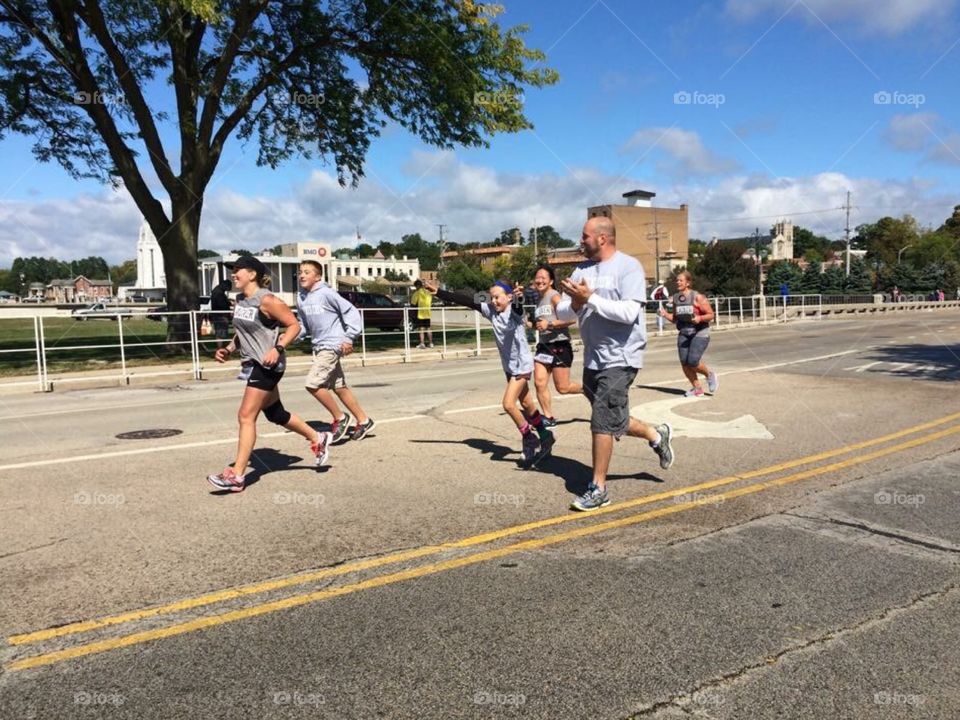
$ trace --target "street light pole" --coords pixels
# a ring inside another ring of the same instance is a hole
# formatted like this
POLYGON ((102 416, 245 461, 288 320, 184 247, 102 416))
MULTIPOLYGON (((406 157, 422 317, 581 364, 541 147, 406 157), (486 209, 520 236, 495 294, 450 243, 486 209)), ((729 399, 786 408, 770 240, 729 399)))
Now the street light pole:
POLYGON ((901 262, 902 253, 907 249, 913 245, 912 243, 905 246, 898 251, 898 257, 897 264, 899 265, 901 262))

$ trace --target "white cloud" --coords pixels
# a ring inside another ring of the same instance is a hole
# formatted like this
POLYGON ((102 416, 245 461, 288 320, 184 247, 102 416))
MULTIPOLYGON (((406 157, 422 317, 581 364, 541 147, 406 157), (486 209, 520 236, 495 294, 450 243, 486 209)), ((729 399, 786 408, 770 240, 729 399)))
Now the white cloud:
MULTIPOLYGON (((514 225, 525 231, 534 224, 555 226, 566 238, 577 239, 589 205, 622 202, 621 193, 639 186, 656 190, 658 206, 690 205, 690 236, 705 239, 749 234, 758 226, 763 232, 780 216, 833 238, 841 235, 844 218, 840 208, 848 188, 853 194, 852 223, 871 222, 884 215, 914 214, 922 223, 939 225, 950 213, 956 199, 923 180, 891 181, 826 173, 804 177, 772 179, 764 175, 738 175, 715 179, 688 179, 669 188, 638 176, 616 177, 592 168, 576 168, 567 174, 507 174, 435 153, 440 162, 431 163, 431 154, 410 161, 424 163, 405 189, 393 190, 371 176, 355 190, 340 188, 335 179, 321 170, 311 174, 289 198, 272 199, 223 190, 212 193, 205 201, 200 246, 220 251, 243 247, 255 250, 281 243, 308 240, 330 242, 334 247, 355 246, 358 224, 366 242, 398 241, 402 234, 418 232, 427 239, 437 238, 436 222, 447 224, 446 238, 455 241, 488 241, 514 225)), ((41 255, 69 259, 101 254, 113 264, 134 257, 140 215, 124 192, 107 192, 61 200, 0 202, 0 265, 8 265, 15 256, 41 255)))
POLYGON ((705 146, 697 132, 675 127, 665 128, 654 127, 639 130, 632 135, 623 148, 624 152, 638 152, 641 158, 652 156, 660 157, 657 167, 659 172, 678 178, 721 174, 736 169, 737 163, 733 160, 714 153, 705 146))
POLYGON ((770 15, 775 19, 793 7, 791 17, 804 17, 810 22, 819 24, 817 17, 827 23, 836 22, 850 22, 869 32, 897 35, 918 25, 941 21, 949 15, 956 4, 956 0, 801 0, 727 0, 726 11, 738 20, 750 20, 762 15, 770 15))
POLYGON ((907 115, 897 115, 892 118, 884 134, 885 140, 895 149, 904 152, 922 152, 924 160, 929 162, 960 166, 960 133, 949 129, 937 113, 916 113, 907 115))

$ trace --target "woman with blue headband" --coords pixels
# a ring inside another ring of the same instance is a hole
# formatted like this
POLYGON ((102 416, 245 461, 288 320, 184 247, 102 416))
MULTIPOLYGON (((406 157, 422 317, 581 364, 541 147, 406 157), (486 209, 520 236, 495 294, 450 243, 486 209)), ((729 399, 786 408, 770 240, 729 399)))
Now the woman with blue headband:
POLYGON ((489 302, 479 302, 476 297, 439 289, 435 282, 425 281, 424 286, 430 293, 435 294, 442 300, 468 307, 480 313, 492 323, 494 335, 507 381, 502 403, 505 411, 515 423, 522 436, 522 467, 529 470, 549 454, 554 443, 553 434, 547 430, 533 400, 533 394, 528 387, 533 371, 533 358, 526 337, 526 329, 522 306, 522 287, 512 288, 506 281, 498 280, 489 290, 489 302))

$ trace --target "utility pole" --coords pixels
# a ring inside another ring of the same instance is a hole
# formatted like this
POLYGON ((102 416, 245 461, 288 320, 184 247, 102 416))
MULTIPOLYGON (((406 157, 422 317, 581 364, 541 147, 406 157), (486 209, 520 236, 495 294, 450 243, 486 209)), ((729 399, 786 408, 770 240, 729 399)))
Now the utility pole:
POLYGON ((534 222, 533 233, 534 255, 534 261, 536 264, 538 253, 538 235, 537 231, 536 218, 534 222))
POLYGON ((655 278, 657 287, 661 284, 660 269, 659 231, 658 221, 657 217, 656 208, 654 205, 653 209, 655 244, 655 278))
POLYGON ((438 269, 442 270, 444 267, 444 260, 443 256, 446 249, 446 244, 444 238, 444 229, 448 226, 444 224, 437 224, 439 235, 439 256, 438 269))
POLYGON ((850 273, 850 258, 851 254, 850 241, 850 215, 851 205, 850 203, 851 195, 850 191, 847 191, 846 198, 846 204, 840 208, 846 211, 845 241, 846 243, 846 268, 845 273, 848 277, 850 273))
POLYGON ((763 295, 762 272, 762 261, 759 228, 755 228, 754 239, 754 246, 758 270, 758 295, 763 295))

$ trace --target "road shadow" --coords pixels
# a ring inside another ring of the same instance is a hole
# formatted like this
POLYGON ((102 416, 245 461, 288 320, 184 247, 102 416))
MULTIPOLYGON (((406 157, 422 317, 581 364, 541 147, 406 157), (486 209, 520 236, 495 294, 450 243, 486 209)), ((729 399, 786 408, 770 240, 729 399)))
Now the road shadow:
POLYGON ((931 345, 910 344, 906 345, 890 345, 874 348, 864 355, 865 359, 895 364, 900 362, 911 366, 902 368, 876 367, 866 369, 865 374, 884 374, 899 377, 953 382, 960 379, 960 344, 944 345, 931 345))
MULTIPOLYGON (((535 468, 523 471, 533 473, 537 472, 549 475, 553 475, 564 482, 565 489, 572 494, 579 496, 585 492, 593 477, 593 470, 591 466, 573 458, 552 454, 539 462, 535 468)), ((521 451, 483 438, 469 438, 463 441, 451 440, 412 440, 413 443, 430 444, 450 444, 465 445, 490 456, 491 460, 509 463, 520 469, 519 458, 521 451)), ((608 482, 615 483, 622 480, 636 480, 648 482, 663 483, 663 479, 647 472, 643 471, 633 474, 608 474, 608 482)))
POLYGON ((668 387, 664 387, 639 384, 632 387, 635 389, 641 389, 654 391, 670 395, 684 395, 686 391, 683 389, 668 387))
POLYGON ((511 455, 515 455, 519 457, 520 451, 516 449, 486 439, 476 438, 469 438, 465 440, 412 440, 409 442, 420 444, 444 444, 465 445, 481 452, 481 454, 489 455, 492 460, 499 462, 516 462, 517 458, 511 459, 506 456, 511 455))
MULTIPOLYGON (((248 488, 261 480, 263 476, 271 473, 304 469, 304 465, 298 464, 304 461, 304 457, 286 454, 270 448, 261 448, 253 451, 245 477, 245 488, 248 488)), ((209 494, 218 496, 235 494, 228 490, 214 490, 209 494)), ((329 468, 314 468, 319 472, 324 472, 329 468)), ((234 460, 230 460, 224 467, 230 466, 234 460)))

